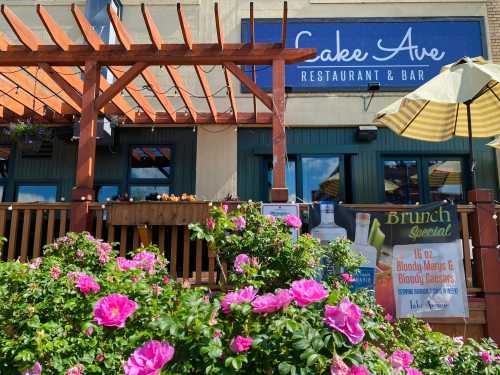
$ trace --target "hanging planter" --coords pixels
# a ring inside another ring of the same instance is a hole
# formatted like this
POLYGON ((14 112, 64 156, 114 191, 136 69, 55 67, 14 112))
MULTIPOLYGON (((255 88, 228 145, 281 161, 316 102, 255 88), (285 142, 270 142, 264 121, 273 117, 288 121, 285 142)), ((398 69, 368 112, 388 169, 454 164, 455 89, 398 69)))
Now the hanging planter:
POLYGON ((12 124, 6 132, 21 151, 38 152, 40 149, 44 141, 52 141, 52 130, 48 128, 39 125, 26 122, 21 122, 16 124, 12 124))

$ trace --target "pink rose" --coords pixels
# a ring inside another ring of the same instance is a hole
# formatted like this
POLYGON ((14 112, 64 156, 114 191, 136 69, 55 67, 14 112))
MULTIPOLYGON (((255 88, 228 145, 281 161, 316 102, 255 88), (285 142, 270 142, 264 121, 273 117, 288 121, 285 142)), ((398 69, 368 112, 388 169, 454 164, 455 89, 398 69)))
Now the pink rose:
POLYGON ((122 271, 126 271, 130 269, 140 268, 140 263, 136 261, 127 259, 123 257, 118 257, 116 260, 117 265, 119 270, 122 271))
POLYGON ((246 228, 246 220, 244 216, 240 216, 230 219, 235 226, 235 229, 233 229, 237 232, 239 232, 246 228))
POLYGON ((91 326, 89 326, 85 331, 85 335, 88 337, 92 336, 93 332, 94 332, 94 328, 91 326))
POLYGON ((257 296, 251 303, 254 313, 270 313, 280 310, 281 306, 278 300, 275 295, 271 293, 268 293, 261 296, 257 296))
POLYGON ((66 375, 82 375, 84 372, 84 366, 80 364, 78 364, 70 368, 66 371, 66 375))
POLYGON ((227 214, 229 209, 228 205, 226 204, 225 203, 222 207, 225 214, 227 214))
POLYGON ((213 231, 215 228, 216 224, 215 220, 211 217, 209 217, 206 222, 207 228, 209 231, 213 231))
POLYGON ((253 339, 249 337, 236 336, 231 342, 230 345, 230 349, 235 353, 239 353, 244 351, 248 351, 251 347, 253 342, 253 339))
POLYGON ((388 313, 384 316, 384 319, 389 322, 390 322, 394 319, 393 318, 392 314, 388 313))
POLYGON ((50 269, 51 276, 54 280, 58 280, 60 278, 61 272, 60 268, 56 266, 55 266, 50 269))
POLYGON ((219 330, 215 330, 213 336, 214 340, 216 338, 220 338, 222 336, 222 332, 219 330))
POLYGON ((235 272, 240 274, 244 273, 244 269, 241 266, 245 264, 249 264, 250 262, 250 258, 248 255, 244 254, 240 254, 235 258, 234 262, 234 266, 235 272))
POLYGON ((493 359, 489 352, 483 351, 479 353, 479 355, 483 361, 483 362, 487 364, 491 364, 493 361, 493 359))
POLYGON ((124 369, 125 375, 158 375, 164 366, 173 358, 175 350, 168 342, 152 340, 146 343, 142 346, 136 349, 124 365, 124 369))
POLYGON ((94 319, 98 324, 103 326, 123 328, 128 317, 134 313, 138 307, 137 303, 129 299, 127 296, 119 294, 112 294, 98 300, 94 306, 94 319))
POLYGON ((283 308, 288 307, 292 300, 289 290, 279 290, 274 294, 270 293, 260 296, 256 297, 252 302, 253 311, 256 313, 270 313, 275 312, 283 308))
POLYGON ((101 354, 97 354, 95 359, 97 360, 95 361, 102 362, 106 359, 105 358, 104 354, 100 353, 101 354))
POLYGON ((82 250, 78 249, 75 254, 77 258, 82 258, 86 255, 85 254, 82 250))
POLYGON ((22 372, 22 375, 40 375, 42 372, 42 368, 41 364, 37 361, 31 369, 26 370, 22 372))
POLYGON ((355 279, 351 274, 347 273, 341 273, 341 276, 344 281, 348 283, 352 283, 356 280, 355 279))
POLYGON ((399 370, 405 369, 405 370, 409 368, 410 364, 413 362, 413 358, 412 354, 406 351, 402 351, 396 350, 388 359, 394 369, 399 370))
POLYGON ((350 371, 349 367, 345 364, 341 357, 337 355, 335 355, 332 360, 332 363, 330 369, 330 375, 349 375, 349 371, 350 371))
POLYGON ((247 287, 237 291, 228 293, 221 302, 221 308, 225 314, 229 314, 232 310, 230 308, 231 304, 235 304, 250 303, 255 297, 258 291, 258 290, 252 287, 247 287))
POLYGON ((157 261, 156 256, 157 255, 152 252, 144 251, 138 253, 133 257, 133 261, 138 262, 139 266, 139 268, 141 268, 147 271, 151 274, 154 273, 154 265, 155 265, 157 261))
POLYGON ((170 282, 170 278, 168 276, 164 276, 163 278, 163 282, 164 284, 168 284, 170 282))
POLYGON ((423 375, 423 373, 417 369, 415 368, 407 368, 406 370, 406 374, 409 375, 423 375))
POLYGON ((313 303, 319 302, 328 296, 328 292, 321 283, 311 279, 301 279, 303 280, 294 281, 291 286, 291 293, 294 299, 298 306, 303 307, 313 303))
POLYGON ((94 293, 98 293, 100 290, 100 286, 92 277, 85 274, 80 274, 78 277, 76 287, 85 295, 86 295, 90 292, 94 293))
POLYGON ((29 269, 34 270, 39 268, 42 262, 42 258, 38 257, 38 258, 33 259, 29 265, 29 269))
POLYGON ((297 216, 288 214, 283 220, 286 225, 293 228, 300 228, 302 227, 302 223, 300 218, 297 216))
POLYGON ((353 365, 350 369, 349 375, 371 375, 367 368, 365 366, 361 365, 359 366, 353 365))
POLYGON ((293 298, 290 292, 290 290, 286 289, 281 289, 283 290, 278 290, 275 294, 277 300, 281 308, 287 308, 291 302, 292 302, 293 298))
POLYGON ((334 306, 326 305, 325 308, 324 321, 326 325, 344 334, 352 344, 357 344, 363 340, 364 332, 360 324, 362 313, 359 307, 355 304, 350 302, 349 298, 345 297, 339 304, 338 306, 334 306))

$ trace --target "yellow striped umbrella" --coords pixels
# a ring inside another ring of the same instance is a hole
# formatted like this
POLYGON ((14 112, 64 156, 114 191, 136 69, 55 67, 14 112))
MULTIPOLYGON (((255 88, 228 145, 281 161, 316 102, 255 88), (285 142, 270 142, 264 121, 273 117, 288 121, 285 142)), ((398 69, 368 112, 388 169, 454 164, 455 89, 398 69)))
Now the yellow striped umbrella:
POLYGON ((472 144, 472 137, 489 137, 500 134, 500 72, 500 65, 490 63, 481 58, 464 58, 443 68, 441 73, 420 87, 379 112, 376 116, 375 122, 385 125, 400 135, 420 140, 437 142, 447 140, 455 136, 469 137, 469 150, 471 162, 471 170, 474 185, 474 162, 472 144))

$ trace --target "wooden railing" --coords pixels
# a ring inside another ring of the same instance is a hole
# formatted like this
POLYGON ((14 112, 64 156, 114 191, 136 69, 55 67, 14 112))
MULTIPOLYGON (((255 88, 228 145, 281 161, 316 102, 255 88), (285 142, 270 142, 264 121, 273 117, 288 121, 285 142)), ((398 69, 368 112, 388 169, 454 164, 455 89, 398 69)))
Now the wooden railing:
POLYGON ((69 230, 69 220, 71 207, 70 203, 0 203, 0 235, 5 236, 8 240, 4 247, 3 258, 11 260, 17 258, 24 260, 30 258, 34 258, 42 255, 42 249, 45 244, 52 243, 55 238, 62 236, 69 230))
MULTIPOLYGON (((169 261, 170 275, 192 285, 208 285, 212 287, 216 286, 221 275, 219 274, 215 254, 204 241, 198 240, 194 241, 190 239, 190 232, 187 226, 191 221, 195 222, 204 221, 208 216, 208 203, 203 202, 191 203, 181 203, 177 205, 171 203, 150 202, 146 203, 118 203, 124 206, 125 210, 138 210, 137 215, 129 213, 124 217, 116 217, 116 212, 111 212, 110 206, 96 204, 91 206, 93 221, 92 232, 96 238, 101 238, 109 242, 119 242, 119 256, 125 256, 128 251, 135 249, 145 242, 141 240, 142 231, 147 231, 148 242, 156 245, 169 261), (167 212, 164 217, 155 222, 154 217, 158 218, 158 207, 167 212), (182 212, 178 212, 179 207, 183 208, 182 212), (110 219, 114 213, 115 217, 110 219)), ((223 261, 222 268, 226 275, 227 265, 223 261)))
MULTIPOLYGON (((157 246, 169 261, 169 269, 172 277, 192 285, 207 285, 214 288, 222 278, 220 268, 227 274, 227 266, 224 262, 219 268, 215 254, 204 242, 191 240, 187 224, 191 222, 203 222, 207 217, 209 209, 207 202, 184 203, 174 204, 170 202, 138 202, 134 203, 116 203, 105 205, 95 203, 89 204, 93 220, 90 232, 97 238, 101 238, 109 242, 119 242, 119 252, 122 257, 129 251, 140 246, 145 230, 149 241, 157 246)), ((0 208, 0 235, 9 238, 2 255, 3 260, 19 258, 23 260, 40 256, 44 245, 52 243, 55 238, 62 236, 69 230, 71 203, 1 203, 0 208)), ((452 335, 465 335, 478 338, 484 336, 486 323, 485 302, 473 271, 475 269, 470 234, 470 216, 475 210, 475 205, 457 205, 459 215, 464 258, 464 268, 469 300, 470 317, 466 320, 448 319, 429 319, 434 328, 452 335)), ((413 207, 405 205, 352 204, 347 206, 358 209, 375 212, 389 211, 399 211, 413 207)), ((495 208, 500 217, 500 204, 495 208)), ((498 226, 500 234, 500 219, 497 219, 498 226)))

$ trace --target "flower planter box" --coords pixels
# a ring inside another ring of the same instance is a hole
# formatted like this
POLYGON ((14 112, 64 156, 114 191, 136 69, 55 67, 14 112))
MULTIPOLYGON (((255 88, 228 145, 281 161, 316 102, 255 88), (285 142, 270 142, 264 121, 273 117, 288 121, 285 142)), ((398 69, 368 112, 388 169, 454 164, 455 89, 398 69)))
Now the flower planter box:
POLYGON ((168 226, 187 225, 191 223, 204 222, 208 216, 210 208, 208 202, 166 202, 147 201, 143 202, 113 202, 109 207, 109 223, 113 225, 163 225, 168 226))

